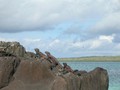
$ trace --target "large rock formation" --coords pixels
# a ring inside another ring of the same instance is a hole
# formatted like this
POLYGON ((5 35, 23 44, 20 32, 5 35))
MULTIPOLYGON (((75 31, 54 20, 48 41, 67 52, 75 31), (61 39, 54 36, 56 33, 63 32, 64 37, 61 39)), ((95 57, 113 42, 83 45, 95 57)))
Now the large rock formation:
MULTIPOLYGON (((35 58, 35 54, 32 52, 27 52, 23 46, 18 42, 8 42, 0 41, 0 52, 2 48, 2 52, 4 48, 4 50, 8 55, 8 53, 12 55, 14 55, 19 57, 30 58, 28 59, 33 58, 35 58)), ((1 55, 0 54, 0 56, 1 56, 1 55)))
MULTIPOLYGON (((87 73, 88 72, 82 73, 81 77, 72 73, 61 74, 59 71, 60 69, 59 65, 52 70, 50 68, 51 63, 48 60, 44 59, 45 60, 36 59, 32 58, 32 59, 22 60, 25 58, 19 58, 18 54, 15 56, 1 56, 0 59, 0 90, 108 90, 108 75, 106 70, 101 68, 97 68, 92 71, 87 73)), ((33 55, 35 54, 33 53, 32 53, 33 55)))

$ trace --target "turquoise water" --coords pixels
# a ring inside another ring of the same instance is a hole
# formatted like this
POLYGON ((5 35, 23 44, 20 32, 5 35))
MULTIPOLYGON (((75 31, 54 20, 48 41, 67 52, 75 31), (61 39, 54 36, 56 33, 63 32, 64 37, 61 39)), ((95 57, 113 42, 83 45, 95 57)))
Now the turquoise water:
POLYGON ((69 65, 74 69, 83 70, 90 71, 97 67, 101 67, 106 69, 108 71, 109 77, 109 90, 120 90, 120 62, 67 62, 68 66, 69 65))

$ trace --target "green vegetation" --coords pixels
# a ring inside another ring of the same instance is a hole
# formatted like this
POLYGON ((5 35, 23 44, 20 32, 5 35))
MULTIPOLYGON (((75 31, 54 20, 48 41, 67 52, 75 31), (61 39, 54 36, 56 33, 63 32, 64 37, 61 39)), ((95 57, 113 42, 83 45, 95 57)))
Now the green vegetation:
POLYGON ((58 58, 59 61, 64 62, 71 62, 74 61, 72 62, 77 61, 85 62, 83 61, 88 62, 120 62, 120 56, 92 56, 88 57, 83 57, 69 58, 58 58))

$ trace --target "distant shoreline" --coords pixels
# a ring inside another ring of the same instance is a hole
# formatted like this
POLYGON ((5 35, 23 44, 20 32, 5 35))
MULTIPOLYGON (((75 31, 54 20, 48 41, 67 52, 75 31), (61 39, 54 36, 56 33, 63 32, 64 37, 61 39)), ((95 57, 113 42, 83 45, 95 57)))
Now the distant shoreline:
POLYGON ((68 58, 59 58, 57 59, 61 62, 75 62, 73 61, 80 62, 120 62, 120 56, 89 56, 87 57, 82 57, 68 58))

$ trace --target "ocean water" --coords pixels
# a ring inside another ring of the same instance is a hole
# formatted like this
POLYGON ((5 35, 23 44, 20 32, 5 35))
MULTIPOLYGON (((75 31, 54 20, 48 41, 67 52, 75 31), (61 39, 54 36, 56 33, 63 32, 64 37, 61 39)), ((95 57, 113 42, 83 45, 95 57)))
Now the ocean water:
POLYGON ((109 75, 109 90, 120 90, 120 62, 67 62, 67 64, 71 66, 73 69, 84 70, 88 71, 88 72, 96 68, 97 67, 101 67, 107 70, 109 75))

